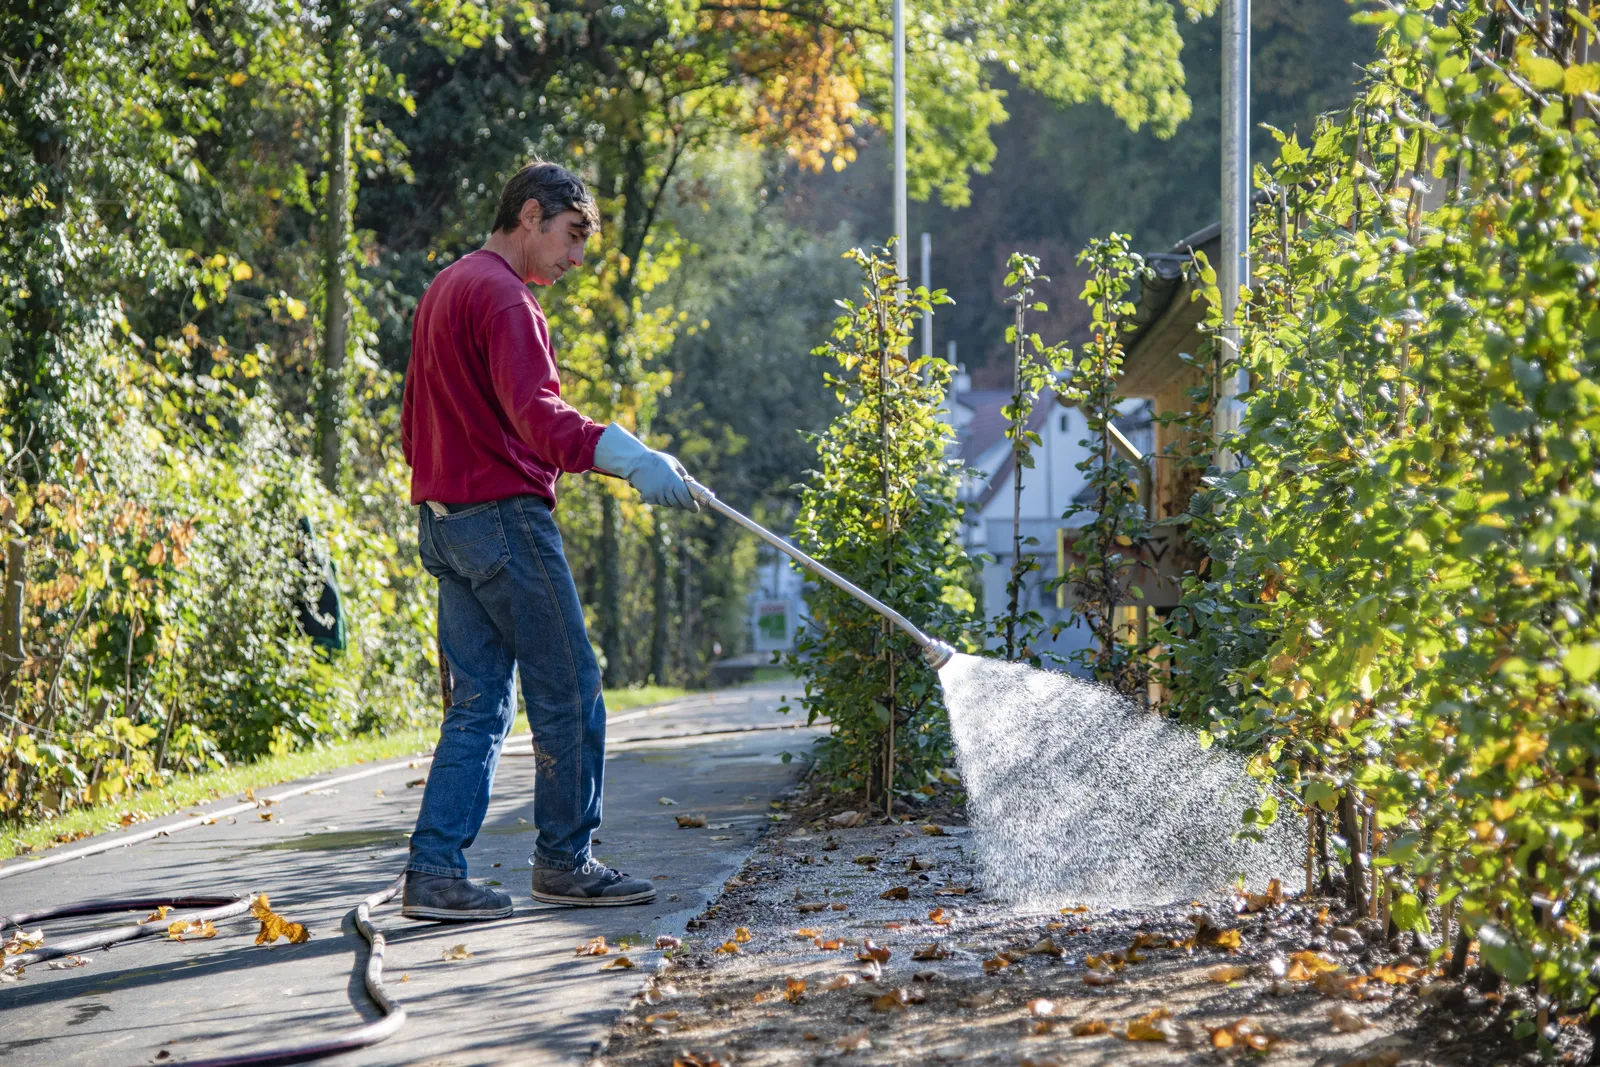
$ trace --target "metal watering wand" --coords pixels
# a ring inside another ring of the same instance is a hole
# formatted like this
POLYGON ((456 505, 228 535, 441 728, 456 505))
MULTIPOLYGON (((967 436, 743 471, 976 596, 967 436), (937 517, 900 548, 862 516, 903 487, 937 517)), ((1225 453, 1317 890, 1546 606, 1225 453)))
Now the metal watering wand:
POLYGON ((835 585, 889 620, 904 631, 921 647, 924 657, 936 672, 955 655, 956 650, 950 645, 927 634, 900 613, 872 596, 823 564, 722 501, 708 488, 685 474, 684 481, 695 500, 739 524, 814 573, 835 585))

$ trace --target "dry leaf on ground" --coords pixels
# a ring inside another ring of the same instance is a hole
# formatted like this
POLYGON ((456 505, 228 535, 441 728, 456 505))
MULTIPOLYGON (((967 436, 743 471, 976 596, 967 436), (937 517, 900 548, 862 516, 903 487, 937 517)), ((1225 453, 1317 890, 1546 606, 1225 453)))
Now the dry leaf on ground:
POLYGON ((741 944, 748 943, 752 940, 752 935, 748 927, 741 926, 736 928, 734 935, 733 940, 741 944))
POLYGON ((1249 972, 1248 967, 1237 965, 1219 965, 1208 970, 1205 975, 1209 981, 1216 983, 1228 983, 1245 977, 1249 972))
POLYGON ((738 943, 733 940, 728 940, 714 950, 716 953, 729 954, 742 954, 742 951, 738 943))
POLYGON ((47 966, 51 969, 73 969, 85 966, 92 962, 89 958, 76 955, 69 955, 60 959, 50 961, 47 966))
POLYGON ((891 956, 891 950, 886 946, 877 945, 872 939, 864 939, 862 949, 857 955, 858 960, 871 961, 881 964, 887 963, 891 956))
POLYGON ((171 905, 158 905, 152 912, 143 919, 138 922, 141 925, 164 921, 167 915, 171 910, 171 905))
POLYGON ((658 805, 667 806, 674 806, 678 803, 671 798, 663 796, 657 800, 658 805))
POLYGON ((1167 1041, 1170 1035, 1171 1026, 1163 1022, 1171 1017, 1171 1012, 1165 1008, 1157 1008, 1127 1023, 1122 1036, 1131 1041, 1167 1041))
POLYGON ((1265 891, 1259 894, 1246 892, 1238 893, 1238 908, 1245 913, 1256 913, 1281 904, 1284 899, 1280 879, 1273 878, 1269 883, 1265 891))
POLYGON ((866 1050, 872 1047, 868 1028, 864 1027, 836 1040, 833 1045, 841 1051, 849 1052, 866 1050))
POLYGON ((1061 958, 1065 956, 1065 949, 1056 944, 1053 939, 1047 937, 1030 946, 1026 951, 1028 955, 1047 955, 1056 958, 1061 958))
POLYGON ((829 825, 835 828, 850 828, 858 826, 865 817, 865 813, 856 811, 846 811, 828 818, 829 825))
POLYGON ((1107 1034, 1111 1031, 1108 1023, 1101 1019, 1086 1019, 1074 1024, 1071 1028, 1072 1035, 1077 1037, 1094 1036, 1107 1034))
POLYGON ((674 951, 679 949, 683 946, 681 939, 668 935, 659 935, 656 940, 655 945, 656 949, 674 951))
POLYGON ((1341 1004, 1331 1009, 1328 1015, 1328 1019, 1331 1026, 1335 1031, 1343 1033, 1355 1033, 1366 1029, 1371 1025, 1366 1019, 1345 1005, 1341 1004))
POLYGON ((679 828, 705 828, 707 824, 706 817, 702 814, 697 814, 693 815, 679 815, 674 817, 679 828))
POLYGON ((945 959, 949 957, 950 953, 935 942, 914 950, 911 958, 916 961, 928 961, 945 959))
POLYGON ((809 940, 818 938, 822 936, 822 930, 815 928, 799 928, 794 931, 792 936, 798 939, 805 940, 809 940))
POLYGON ((1097 987, 1109 986, 1118 983, 1118 978, 1114 973, 1104 970, 1091 970, 1084 974, 1083 979, 1084 984, 1097 987))
POLYGON ((818 987, 820 991, 829 992, 836 991, 856 984, 857 980, 856 976, 849 974, 839 974, 828 980, 818 987))
POLYGON ((450 947, 444 950, 442 954, 442 959, 446 961, 457 961, 472 958, 474 954, 462 943, 450 947))
MULTIPOLYGON (((217 931, 213 923, 209 920, 192 921, 188 920, 177 920, 167 926, 168 939, 180 941, 187 939, 208 939, 213 938, 217 935, 217 931)), ((303 941, 307 939, 308 935, 299 939, 303 941)))
POLYGON ((785 999, 792 1003, 797 1003, 802 1000, 807 987, 807 980, 803 978, 790 977, 785 980, 785 999))
POLYGON ((0 946, 3 950, 3 955, 13 955, 33 950, 43 945, 44 941, 44 930, 40 928, 30 933, 19 929, 0 946))
POLYGON ((903 988, 895 988, 872 1000, 872 1010, 879 1013, 899 1011, 905 1011, 909 1000, 908 991, 903 988))
POLYGON ((880 894, 880 899, 889 900, 905 900, 909 899, 909 888, 905 886, 894 886, 880 894))
POLYGON ((621 970, 632 969, 637 965, 627 956, 621 955, 603 965, 601 969, 606 970, 616 969, 621 970))
POLYGON ((1221 1027, 1207 1028, 1211 1036, 1212 1047, 1220 1049, 1235 1048, 1247 1048, 1258 1051, 1265 1051, 1271 1047, 1272 1039, 1258 1025, 1246 1017, 1242 1017, 1234 1022, 1221 1027))
POLYGON ((255 943, 258 945, 274 943, 280 936, 293 943, 303 943, 310 939, 310 933, 303 924, 289 921, 272 911, 268 895, 262 892, 253 898, 251 906, 251 913, 261 924, 255 943))
POLYGON ((944 908, 935 908, 929 912, 927 917, 929 921, 937 925, 950 925, 951 920, 945 916, 944 908))
POLYGON ((947 885, 937 888, 934 892, 936 896, 964 896, 971 892, 971 886, 951 885, 947 885))
POLYGON ((924 824, 921 828, 921 832, 925 835, 930 836, 948 836, 944 827, 936 824, 924 824))
POLYGON ((1284 976, 1291 981, 1310 981, 1319 974, 1333 972, 1339 970, 1339 965, 1326 956, 1314 951, 1308 950, 1292 954, 1289 958, 1288 967, 1284 976))
POLYGON ((827 909, 829 905, 825 902, 809 902, 798 905, 797 911, 803 914, 819 912, 827 909))
POLYGON ((583 945, 576 946, 574 955, 583 956, 601 956, 610 953, 610 948, 604 936, 600 936, 591 939, 583 945))

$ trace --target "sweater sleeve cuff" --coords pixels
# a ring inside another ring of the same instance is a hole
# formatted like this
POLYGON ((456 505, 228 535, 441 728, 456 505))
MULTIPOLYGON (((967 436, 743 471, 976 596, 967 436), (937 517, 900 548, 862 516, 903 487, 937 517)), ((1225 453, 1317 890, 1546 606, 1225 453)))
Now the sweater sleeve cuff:
POLYGON ((577 457, 577 465, 569 473, 583 473, 594 469, 594 459, 596 448, 600 438, 606 429, 606 425, 598 422, 590 422, 585 428, 582 440, 577 457))

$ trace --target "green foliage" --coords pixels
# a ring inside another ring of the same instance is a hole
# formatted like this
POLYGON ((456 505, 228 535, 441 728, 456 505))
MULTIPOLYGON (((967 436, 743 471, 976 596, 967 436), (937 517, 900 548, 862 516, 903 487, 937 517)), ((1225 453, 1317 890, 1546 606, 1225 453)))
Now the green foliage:
MULTIPOLYGON (((828 379, 845 409, 817 440, 818 464, 801 493, 795 536, 804 549, 931 633, 953 641, 967 628, 973 604, 965 585, 968 564, 958 539, 960 466, 946 455, 952 430, 938 415, 953 368, 943 360, 909 354, 921 313, 947 301, 942 290, 902 292, 888 252, 849 252, 864 274, 860 302, 843 300, 831 342, 814 350, 839 366, 828 379)), ((820 581, 807 590, 810 624, 788 661, 804 678, 808 722, 827 715, 832 732, 819 743, 822 769, 839 788, 865 788, 874 801, 887 807, 895 792, 928 784, 949 756, 949 735, 938 680, 913 641, 859 601, 820 581)))
POLYGON ((1094 496, 1092 504, 1075 505, 1064 512, 1064 521, 1086 512, 1090 519, 1076 530, 1068 566, 1057 580, 1069 593, 1074 622, 1088 627, 1096 644, 1073 654, 1090 675, 1121 693, 1142 699, 1148 684, 1148 649, 1131 639, 1119 618, 1120 606, 1142 594, 1132 581, 1150 534, 1149 519, 1139 488, 1151 477, 1115 447, 1113 438, 1119 380, 1124 358, 1122 346, 1123 322, 1135 310, 1127 295, 1145 270, 1142 258, 1130 252, 1127 234, 1114 234, 1090 243, 1078 259, 1090 272, 1081 296, 1091 312, 1092 337, 1073 361, 1068 397, 1083 410, 1090 437, 1083 441, 1090 454, 1077 464, 1094 496))
POLYGON ((1042 443, 1038 432, 1029 428, 1037 398, 1047 385, 1052 385, 1071 360, 1071 351, 1063 344, 1046 345, 1037 332, 1027 332, 1027 313, 1048 311, 1046 304, 1035 300, 1035 287, 1050 280, 1039 273, 1039 258, 1014 252, 1008 261, 1005 285, 1011 290, 1006 301, 1013 305, 1013 320, 1005 335, 1013 354, 1012 396, 1001 412, 1008 423, 1005 436, 1012 442, 1013 484, 1012 563, 1006 587, 1008 602, 1006 611, 990 621, 990 635, 1004 643, 997 649, 1008 661, 1022 660, 1041 668, 1044 658, 1034 647, 1051 629, 1037 610, 1021 611, 1019 605, 1029 574, 1041 569, 1035 554, 1024 553, 1023 548, 1037 546, 1038 539, 1020 535, 1021 503, 1025 472, 1034 468, 1032 448, 1042 443))
MULTIPOLYGON (((1307 142, 1285 135, 1275 165, 1256 174, 1274 201, 1256 214, 1251 291, 1241 357, 1253 387, 1235 448, 1243 469, 1213 473, 1194 511, 1212 561, 1166 627, 1177 710, 1296 786, 1309 807, 1345 811, 1342 830, 1353 848, 1374 856, 1372 884, 1396 925, 1427 926, 1430 900, 1480 940, 1484 960, 1514 983, 1532 982, 1557 1004, 1592 1005, 1600 906, 1592 873, 1600 844, 1596 767, 1600 762, 1600 484, 1595 442, 1600 433, 1600 298, 1596 282, 1600 143, 1594 119, 1600 65, 1576 63, 1571 44, 1594 29, 1571 7, 1539 30, 1478 2, 1391 4, 1366 17, 1382 34, 1354 107, 1321 120, 1307 142)), ((1351 857, 1350 876, 1367 876, 1360 856, 1351 857)))

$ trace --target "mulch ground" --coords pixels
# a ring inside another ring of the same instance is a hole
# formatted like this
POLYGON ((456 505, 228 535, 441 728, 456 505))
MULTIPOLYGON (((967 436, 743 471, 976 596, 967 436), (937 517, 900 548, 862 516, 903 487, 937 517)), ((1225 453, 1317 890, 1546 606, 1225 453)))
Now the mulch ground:
MULTIPOLYGON (((851 816, 838 798, 814 790, 792 798, 787 815, 676 947, 667 947, 660 969, 596 1055, 596 1067, 794 1065, 824 1062, 1051 1065, 1267 1062, 1274 1064, 1355 1067, 1540 1063, 1532 1039, 1513 1040, 1510 1013, 1527 1002, 1521 993, 1482 993, 1472 981, 1449 982, 1427 958, 1428 945, 1408 935, 1384 942, 1374 920, 1353 920, 1334 900, 1273 898, 1260 886, 1254 899, 1229 895, 1152 909, 1082 909, 1027 915, 985 898, 973 865, 970 834, 950 793, 895 818, 851 816)), ((1549 1062, 1587 1063, 1588 1032, 1571 1019, 1553 1021, 1549 1062)))

